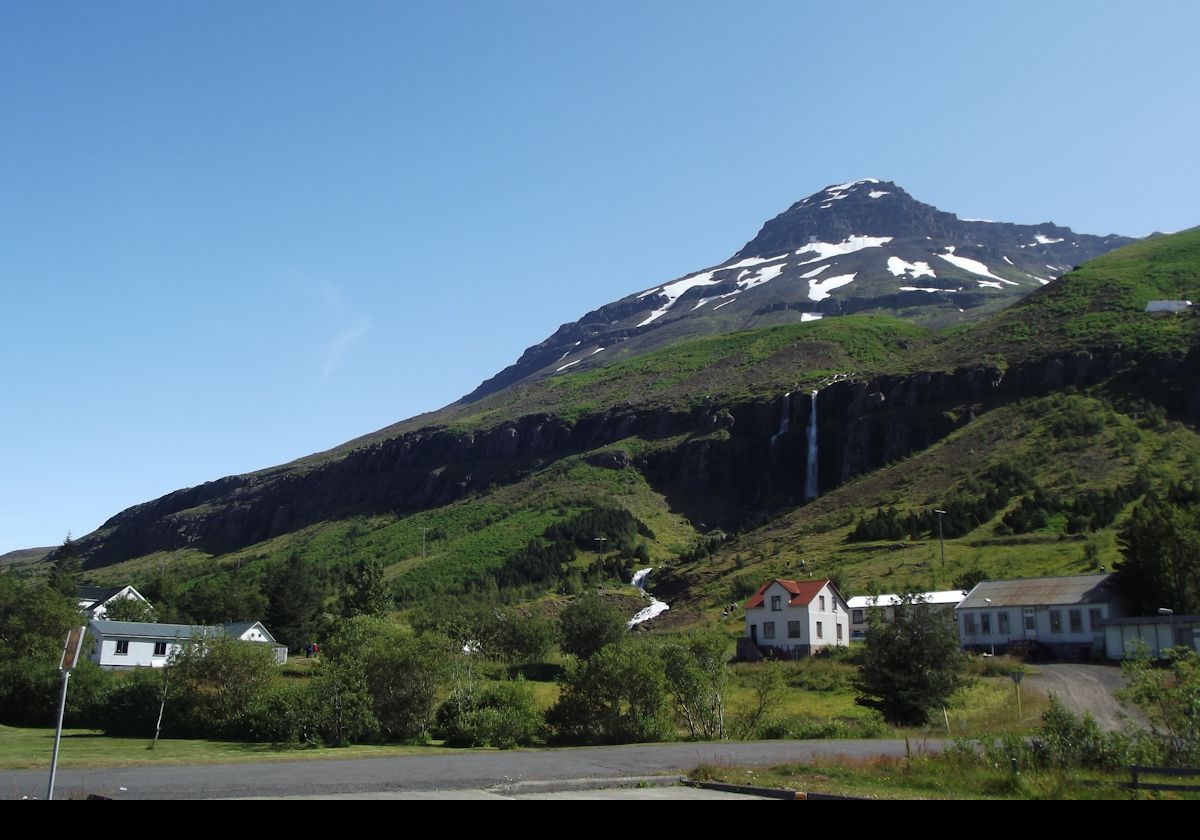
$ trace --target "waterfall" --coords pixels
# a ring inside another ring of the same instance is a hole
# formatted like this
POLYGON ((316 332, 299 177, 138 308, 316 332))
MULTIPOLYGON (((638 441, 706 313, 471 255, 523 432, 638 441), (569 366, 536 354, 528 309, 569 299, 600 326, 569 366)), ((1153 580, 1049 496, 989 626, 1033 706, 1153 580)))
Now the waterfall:
POLYGON ((790 393, 785 393, 782 399, 782 408, 780 421, 777 433, 770 438, 770 450, 773 457, 778 439, 790 430, 790 393))
POLYGON ((650 599, 650 605, 640 611, 631 619, 627 622, 627 626, 631 628, 638 624, 656 617, 663 612, 669 609, 669 605, 654 598, 643 588, 646 580, 653 568, 648 568, 636 572, 631 581, 631 585, 638 589, 642 594, 650 599))
POLYGON ((819 462, 818 458, 817 399, 818 391, 814 390, 811 395, 811 405, 807 439, 808 444, 805 477, 804 499, 807 501, 815 498, 819 491, 818 476, 819 462))

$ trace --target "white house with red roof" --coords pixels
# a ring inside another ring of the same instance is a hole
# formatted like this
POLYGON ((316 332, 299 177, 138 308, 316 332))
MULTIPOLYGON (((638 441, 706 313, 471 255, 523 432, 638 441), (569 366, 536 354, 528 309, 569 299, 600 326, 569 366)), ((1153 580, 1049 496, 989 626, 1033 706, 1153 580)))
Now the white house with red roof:
MULTIPOLYGON (((762 652, 770 651, 790 656, 810 655, 831 647, 845 647, 849 645, 849 611, 846 600, 830 580, 798 581, 776 579, 763 585, 745 605, 746 624, 745 641, 762 652)), ((739 645, 739 652, 746 645, 739 645)))

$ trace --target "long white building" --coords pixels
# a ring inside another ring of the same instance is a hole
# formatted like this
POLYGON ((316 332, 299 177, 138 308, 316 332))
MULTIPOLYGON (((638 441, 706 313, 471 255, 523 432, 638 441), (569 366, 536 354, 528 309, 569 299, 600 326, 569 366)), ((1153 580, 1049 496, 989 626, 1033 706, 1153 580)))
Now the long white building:
POLYGON ((243 622, 214 626, 202 626, 94 620, 88 624, 90 634, 97 642, 90 660, 103 668, 113 669, 141 667, 164 667, 172 654, 178 652, 184 644, 206 638, 212 639, 226 637, 250 643, 269 644, 272 648, 279 663, 287 661, 287 648, 279 644, 260 622, 243 622))

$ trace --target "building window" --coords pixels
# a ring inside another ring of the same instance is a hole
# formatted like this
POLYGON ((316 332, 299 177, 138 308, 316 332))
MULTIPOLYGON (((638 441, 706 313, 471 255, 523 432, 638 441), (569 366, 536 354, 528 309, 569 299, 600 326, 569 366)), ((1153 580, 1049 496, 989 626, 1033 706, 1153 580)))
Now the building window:
POLYGON ((818 621, 816 624, 816 634, 817 638, 822 639, 823 637, 823 622, 818 621))
POLYGON ((775 637, 775 622, 763 622, 763 639, 773 640, 775 637))
POLYGON ((801 621, 788 621, 788 639, 797 639, 801 638, 801 621))
POLYGON ((837 614, 838 610, 838 600, 836 596, 831 599, 831 611, 837 614))
POLYGON ((1003 635, 1008 635, 1010 632, 1010 618, 1008 612, 1000 612, 998 615, 998 632, 1003 635))
POLYGON ((864 611, 860 609, 852 610, 852 623, 859 624, 864 623, 864 611))
POLYGON ((781 596, 775 595, 771 597, 771 611, 781 611, 781 596))
POLYGON ((836 626, 836 635, 839 642, 843 640, 843 625, 839 623, 836 626))
POLYGON ((128 655, 129 641, 127 640, 117 640, 115 652, 116 655, 128 655))
POLYGON ((819 597, 819 610, 822 612, 826 611, 826 599, 823 595, 819 597))
POLYGON ((963 618, 964 628, 964 635, 973 636, 977 634, 975 615, 970 613, 966 613, 963 618))
POLYGON ((154 651, 154 656, 166 656, 167 652, 167 642, 163 641, 155 642, 154 651))
POLYGON ((1082 611, 1078 609, 1073 609, 1068 612, 1069 618, 1070 632, 1077 634, 1083 632, 1082 611))
POLYGON ((1050 616, 1050 628, 1052 633, 1061 634, 1063 631, 1061 610, 1051 610, 1049 614, 1050 616))
POLYGON ((980 629, 981 633, 989 635, 991 634, 991 613, 984 613, 980 615, 980 629))
POLYGON ((1093 608, 1089 610, 1089 617, 1090 627, 1093 632, 1099 632, 1101 628, 1101 623, 1103 619, 1102 609, 1097 608, 1093 608))
POLYGON ((1025 630, 1031 633, 1036 631, 1036 616, 1033 608, 1026 608, 1024 611, 1024 622, 1025 630))

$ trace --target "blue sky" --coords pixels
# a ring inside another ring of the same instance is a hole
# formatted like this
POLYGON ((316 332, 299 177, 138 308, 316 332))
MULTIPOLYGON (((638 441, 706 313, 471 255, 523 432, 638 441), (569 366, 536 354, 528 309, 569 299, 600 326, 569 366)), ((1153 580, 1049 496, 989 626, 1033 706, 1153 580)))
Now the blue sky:
POLYGON ((1095 3, 640 2, 72 3, 7 1, 0 13, 0 553, 85 534, 122 509, 181 487, 294 459, 455 400, 565 322, 604 302, 728 258, 770 217, 825 185, 865 177, 894 180, 919 199, 968 217, 1067 224, 1082 232, 1138 234, 1200 225, 1197 164, 1200 5, 1191 2, 1095 3))

